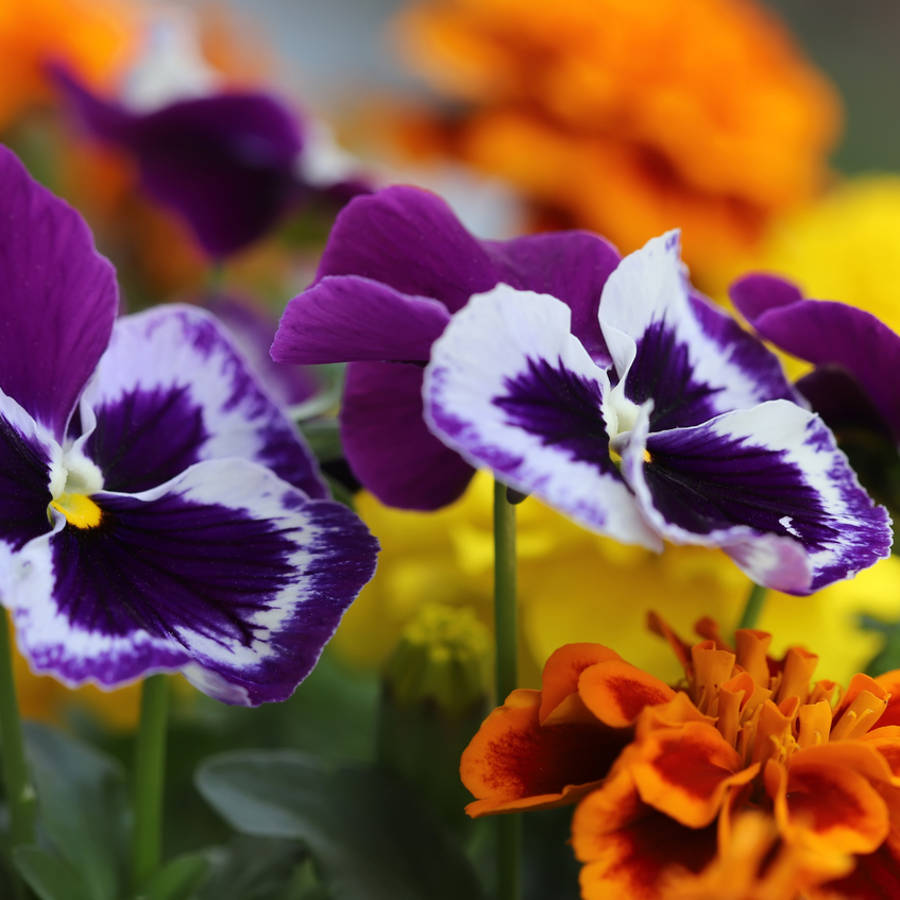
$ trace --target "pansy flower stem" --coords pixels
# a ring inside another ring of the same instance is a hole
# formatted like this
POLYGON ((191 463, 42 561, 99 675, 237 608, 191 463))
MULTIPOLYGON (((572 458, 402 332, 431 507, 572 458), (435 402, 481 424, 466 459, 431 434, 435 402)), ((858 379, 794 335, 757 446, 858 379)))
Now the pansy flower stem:
POLYGON ((749 593, 738 625, 738 629, 745 629, 754 628, 762 611, 767 591, 766 587, 753 583, 749 593))
MULTIPOLYGON (((0 624, 0 741, 2 745, 2 766, 3 778, 10 814, 10 848, 33 842, 36 807, 36 794, 29 775, 26 761, 21 720, 15 687, 8 615, 4 607, 0 624)), ((23 884, 16 879, 16 897, 25 897, 23 884)))
POLYGON ((134 787, 134 820, 132 854, 133 889, 138 890, 151 878, 158 868, 161 858, 162 830, 162 810, 165 758, 167 695, 168 688, 166 675, 154 675, 144 680, 142 687, 140 719, 135 756, 134 787))
MULTIPOLYGON (((506 486, 499 481, 494 481, 494 587, 496 668, 496 690, 498 703, 517 687, 517 647, 518 641, 516 575, 516 521, 515 506, 508 501, 506 486)), ((520 894, 521 820, 518 814, 498 817, 498 900, 517 900, 520 894)))

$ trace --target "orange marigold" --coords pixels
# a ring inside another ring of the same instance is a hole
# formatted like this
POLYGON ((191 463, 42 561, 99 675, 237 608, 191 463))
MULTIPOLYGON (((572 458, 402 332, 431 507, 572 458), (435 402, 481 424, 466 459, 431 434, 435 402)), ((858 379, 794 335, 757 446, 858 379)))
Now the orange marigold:
POLYGON ((473 164, 510 180, 541 205, 549 206, 575 224, 601 231, 626 251, 634 250, 647 236, 677 225, 684 226, 685 255, 693 265, 711 262, 724 248, 734 251, 755 237, 769 214, 806 200, 821 186, 826 173, 825 158, 839 130, 839 101, 824 77, 805 60, 780 23, 749 0, 569 0, 551 4, 513 0, 436 0, 409 11, 400 22, 404 44, 415 65, 439 88, 470 105, 447 127, 448 147, 473 164))
POLYGON ((684 667, 684 680, 673 688, 622 660, 613 650, 594 644, 566 645, 547 660, 541 691, 514 691, 488 718, 463 755, 460 775, 477 799, 467 807, 470 815, 554 806, 579 799, 573 822, 573 849, 582 863, 581 886, 584 900, 678 898, 682 900, 817 897, 847 900, 900 896, 900 670, 873 679, 858 673, 844 693, 833 681, 811 681, 818 657, 801 647, 790 648, 780 660, 767 655, 772 635, 756 630, 738 630, 734 649, 725 644, 711 619, 698 622, 699 644, 684 643, 659 617, 651 616, 651 628, 666 637, 684 667))

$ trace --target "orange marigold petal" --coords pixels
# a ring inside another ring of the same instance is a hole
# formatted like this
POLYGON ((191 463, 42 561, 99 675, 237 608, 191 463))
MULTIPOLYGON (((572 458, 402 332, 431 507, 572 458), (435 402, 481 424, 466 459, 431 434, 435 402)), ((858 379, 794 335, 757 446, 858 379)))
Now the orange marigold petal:
MULTIPOLYGON (((802 751, 790 760, 786 774, 770 780, 767 766, 767 788, 777 787, 775 810, 780 830, 789 839, 800 839, 821 850, 842 853, 871 853, 884 841, 889 832, 888 806, 868 778, 851 768, 824 762, 825 755, 813 752, 826 749, 818 747, 802 751)), ((835 753, 834 762, 840 762, 840 756, 835 753)))
POLYGON ((462 755, 460 773, 463 783, 477 799, 466 808, 469 815, 475 816, 516 809, 546 807, 572 802, 604 778, 624 743, 621 734, 599 724, 565 724, 543 727, 539 723, 540 692, 527 690, 516 690, 511 693, 504 704, 489 715, 462 755))
POLYGON ((704 723, 689 722, 677 729, 661 730, 651 733, 637 747, 639 754, 629 769, 643 801, 687 826, 697 828, 711 823, 720 809, 730 786, 748 783, 759 772, 758 764, 743 769, 740 757, 715 728, 704 723))
POLYGON ((540 709, 540 719, 542 723, 568 696, 577 692, 579 679, 582 672, 592 665, 609 660, 622 658, 617 653, 602 645, 594 643, 571 643, 563 646, 552 653, 545 664, 542 676, 542 699, 540 709))
POLYGON ((645 707, 666 703, 674 697, 676 692, 661 680, 622 660, 618 659, 605 661, 589 667, 582 672, 578 682, 579 694, 587 707, 599 720, 612 727, 624 727, 632 725, 645 707))
POLYGON ((900 670, 893 670, 876 677, 875 682, 889 695, 886 707, 878 721, 874 727, 879 727, 891 725, 900 725, 900 670))
POLYGON ((583 900, 660 900, 663 883, 675 869, 699 872, 715 855, 715 828, 698 829, 686 828, 664 815, 651 812, 639 820, 606 836, 597 856, 582 869, 580 882, 583 900))

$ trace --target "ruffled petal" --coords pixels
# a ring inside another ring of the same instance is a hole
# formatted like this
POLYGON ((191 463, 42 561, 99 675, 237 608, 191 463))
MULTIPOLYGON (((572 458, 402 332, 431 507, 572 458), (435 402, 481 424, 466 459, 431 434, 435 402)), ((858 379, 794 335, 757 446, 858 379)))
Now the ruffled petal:
POLYGON ((499 281, 494 264, 479 242, 470 235, 443 200, 431 192, 408 186, 393 186, 350 202, 338 216, 332 229, 318 269, 317 281, 329 275, 357 275, 380 282, 410 296, 429 297, 442 302, 451 313, 463 306, 472 295, 490 289, 499 281))
POLYGON ((542 674, 542 683, 540 713, 540 719, 542 723, 568 698, 577 693, 581 673, 598 663, 613 659, 620 659, 619 655, 603 645, 592 643, 572 643, 556 649, 546 661, 542 674))
POLYGON ((100 466, 106 490, 136 492, 158 486, 201 460, 235 457, 256 461, 313 497, 327 496, 314 460, 295 427, 264 390, 224 330, 210 314, 196 307, 168 305, 120 319, 116 324, 111 343, 82 399, 82 421, 96 417, 96 426, 84 441, 84 452, 100 466))
POLYGON ((2 318, 4 330, 4 352, 0 361, 0 387, 61 442, 79 395, 107 345, 118 307, 115 274, 110 264, 95 251, 93 240, 84 220, 73 209, 32 180, 18 159, 8 150, 0 146, 0 182, 3 199, 3 214, 0 218, 0 282, 2 286, 2 318))
POLYGON ((759 583, 790 593, 808 593, 853 574, 890 554, 891 536, 888 514, 867 496, 831 434, 818 417, 787 401, 771 401, 755 408, 726 414, 698 426, 636 436, 635 446, 623 450, 623 471, 646 517, 661 534, 672 541, 722 547, 759 583), (805 585, 802 561, 791 541, 808 557, 812 578, 805 585), (756 559, 752 550, 756 537, 765 541, 756 559), (644 460, 644 446, 649 453, 649 461, 644 460))
POLYGON ((602 365, 611 362, 598 321, 598 308, 605 283, 620 261, 620 256, 611 244, 597 235, 583 231, 565 231, 527 236, 507 241, 482 242, 497 266, 498 280, 519 289, 548 294, 561 300, 570 307, 572 315, 572 332, 582 343, 593 359, 602 365))
POLYGON ((581 673, 578 683, 579 695, 586 706, 601 722, 613 727, 624 727, 632 725, 646 706, 663 704, 674 698, 676 692, 660 680, 620 659, 607 659, 590 666, 581 673))
POLYGON ((404 509, 433 510, 449 504, 461 496, 473 475, 473 469, 456 453, 449 449, 428 430, 423 420, 422 397, 423 370, 416 365, 398 363, 358 362, 348 366, 340 417, 343 449, 354 474, 362 484, 385 504, 404 509))
POLYGON ((712 725, 699 722, 688 722, 677 728, 657 730, 644 737, 637 746, 637 752, 629 768, 642 800, 684 825, 694 828, 704 827, 714 820, 722 806, 729 788, 749 783, 759 771, 758 763, 743 769, 740 756, 712 725))
POLYGON ((699 424, 723 412, 749 407, 766 400, 796 397, 773 354, 726 315, 698 295, 692 296, 681 259, 678 232, 672 232, 649 241, 645 247, 625 257, 605 285, 599 311, 601 328, 624 386, 625 396, 638 405, 652 399, 651 431, 699 424))
POLYGON ((197 682, 224 702, 252 705, 285 699, 312 668, 348 605, 373 573, 377 544, 354 514, 338 503, 310 499, 265 469, 242 459, 201 462, 162 487, 136 495, 102 493, 92 496, 101 516, 93 527, 77 527, 57 519, 55 533, 35 539, 21 551, 8 596, 21 646, 36 671, 51 673, 73 687, 88 680, 109 688, 155 671, 179 669, 189 664, 197 682))
POLYGON ((449 320, 447 309, 436 300, 406 295, 371 279, 357 276, 335 276, 324 278, 288 303, 272 345, 272 356, 277 362, 309 364, 369 360, 427 361, 432 343, 441 333, 449 320))
POLYGON ((462 755, 460 772, 463 783, 477 799, 467 806, 468 815, 475 817, 490 813, 559 806, 577 800, 603 779, 627 739, 598 723, 568 723, 543 727, 539 723, 540 691, 515 690, 507 698, 505 703, 490 714, 462 755))
POLYGON ((522 492, 532 493, 588 527, 625 541, 661 550, 660 541, 643 520, 609 453, 609 439, 602 408, 610 387, 606 372, 595 365, 580 342, 570 334, 570 309, 557 299, 500 285, 491 292, 473 297, 465 309, 456 314, 432 349, 432 361, 426 368, 423 392, 426 421, 433 432, 474 466, 486 466, 507 484, 522 492))
POLYGON ((830 764, 819 758, 805 760, 798 755, 789 760, 787 768, 772 761, 765 766, 765 787, 774 802, 776 820, 782 833, 788 838, 799 837, 813 846, 830 852, 845 853, 872 853, 885 839, 890 831, 887 805, 867 777, 854 769, 835 764, 830 764))

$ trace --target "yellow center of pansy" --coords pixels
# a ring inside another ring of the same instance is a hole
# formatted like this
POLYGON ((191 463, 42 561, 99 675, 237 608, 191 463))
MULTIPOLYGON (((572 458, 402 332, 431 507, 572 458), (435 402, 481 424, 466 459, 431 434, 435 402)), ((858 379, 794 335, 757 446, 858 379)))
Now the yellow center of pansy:
POLYGON ((100 524, 102 517, 102 512, 99 506, 86 494, 64 492, 49 504, 50 508, 55 509, 64 515, 68 523, 78 528, 86 529, 95 528, 100 524))

